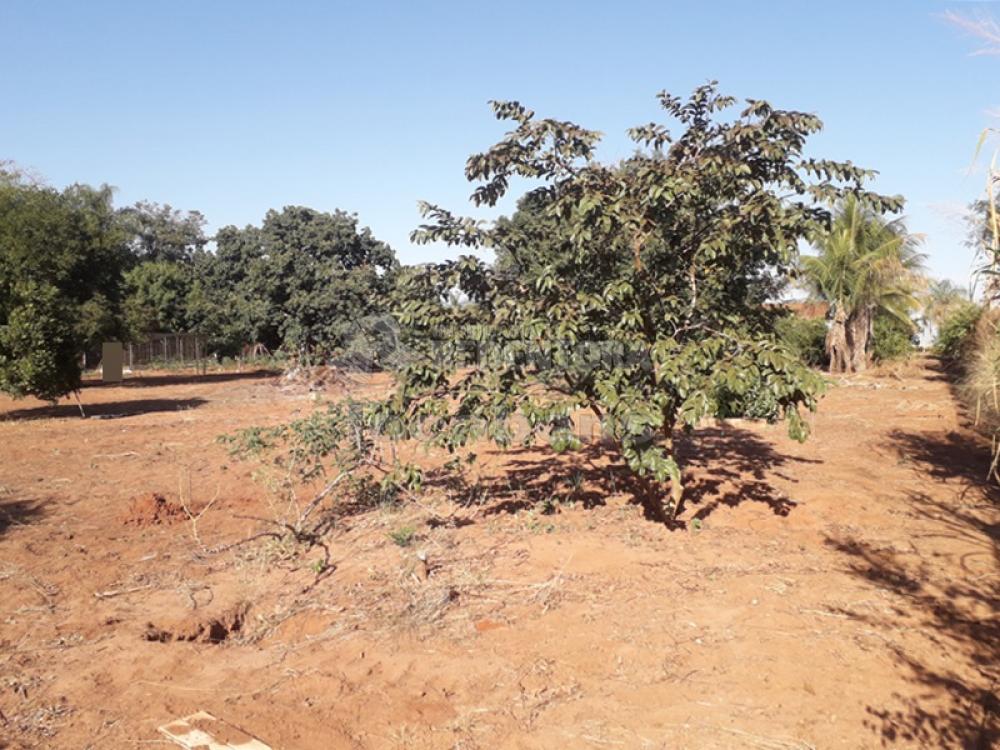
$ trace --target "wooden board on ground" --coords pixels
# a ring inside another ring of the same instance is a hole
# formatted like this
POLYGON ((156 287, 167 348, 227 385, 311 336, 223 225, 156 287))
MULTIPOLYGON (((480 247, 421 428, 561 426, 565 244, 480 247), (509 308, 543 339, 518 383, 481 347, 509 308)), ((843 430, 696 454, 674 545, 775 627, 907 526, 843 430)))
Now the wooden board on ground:
POLYGON ((273 750, 268 745, 239 728, 204 711, 200 711, 191 715, 173 721, 158 728, 159 732, 180 746, 192 750, 273 750))

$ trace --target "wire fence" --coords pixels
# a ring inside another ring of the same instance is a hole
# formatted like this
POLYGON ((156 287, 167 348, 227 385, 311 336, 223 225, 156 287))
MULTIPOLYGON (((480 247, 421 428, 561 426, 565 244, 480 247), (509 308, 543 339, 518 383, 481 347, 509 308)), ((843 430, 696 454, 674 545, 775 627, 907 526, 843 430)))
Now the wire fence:
POLYGON ((161 367, 195 365, 202 363, 206 355, 206 342, 204 337, 194 333, 155 333, 149 335, 144 341, 126 343, 124 352, 125 366, 131 370, 161 367))

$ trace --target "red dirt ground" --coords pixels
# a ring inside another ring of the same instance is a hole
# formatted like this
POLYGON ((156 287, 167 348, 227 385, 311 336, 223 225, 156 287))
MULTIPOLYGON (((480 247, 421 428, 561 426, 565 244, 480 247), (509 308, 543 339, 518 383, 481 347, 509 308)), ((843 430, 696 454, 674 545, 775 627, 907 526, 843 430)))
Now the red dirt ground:
POLYGON ((251 517, 274 513, 253 465, 233 461, 215 438, 245 425, 279 422, 316 408, 316 397, 261 374, 151 375, 114 388, 91 384, 82 394, 93 418, 81 420, 74 403, 0 402, 0 748, 143 748, 167 745, 155 728, 202 708, 282 750, 354 748, 987 748, 998 739, 1000 652, 997 491, 982 482, 989 451, 965 429, 943 378, 928 364, 897 378, 845 380, 825 397, 806 444, 790 442, 781 427, 735 422, 704 428, 687 451, 690 471, 685 530, 670 531, 643 516, 596 449, 572 461, 539 452, 488 454, 476 482, 464 487, 430 486, 420 505, 345 511, 327 540, 334 567, 317 576, 318 549, 297 553, 270 540, 214 551, 261 528, 251 517), (412 545, 398 547, 388 535, 409 526, 416 532, 412 545))

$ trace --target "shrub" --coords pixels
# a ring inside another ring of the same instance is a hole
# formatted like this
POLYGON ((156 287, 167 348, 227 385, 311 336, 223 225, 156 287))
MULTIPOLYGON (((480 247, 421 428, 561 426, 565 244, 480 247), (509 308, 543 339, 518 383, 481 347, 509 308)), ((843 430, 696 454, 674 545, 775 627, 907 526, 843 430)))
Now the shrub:
POLYGON ((934 347, 934 352, 949 366, 960 365, 967 360, 975 338, 974 334, 983 309, 978 305, 969 302, 955 307, 940 325, 934 347))
POLYGON ((915 351, 914 330, 912 324, 908 325, 899 319, 886 315, 877 315, 874 319, 872 341, 872 357, 875 362, 884 362, 901 359, 909 356, 915 351))
MULTIPOLYGON (((493 268, 474 255, 425 266, 406 278, 395 317, 414 344, 411 359, 399 374, 396 394, 373 407, 366 422, 388 439, 418 441, 456 453, 480 440, 513 448, 515 424, 529 425, 519 444, 547 440, 555 452, 584 448, 574 431, 573 414, 582 410, 596 415, 608 445, 631 471, 637 491, 655 505, 649 509, 671 524, 682 504, 683 480, 674 438, 720 411, 720 391, 746 396, 755 387, 766 388, 795 439, 804 440, 809 430, 803 412, 814 409, 825 381, 773 337, 773 315, 763 303, 796 271, 799 245, 831 223, 827 206, 851 194, 880 212, 899 210, 902 200, 865 191, 870 173, 853 165, 803 156, 805 140, 822 126, 816 117, 752 100, 737 114, 720 114, 737 102, 709 84, 697 88, 687 101, 661 92, 660 103, 680 132, 671 135, 666 126, 646 124, 629 131, 639 151, 621 163, 603 164, 595 156, 600 134, 563 120, 541 119, 518 102, 493 102, 494 114, 512 127, 499 143, 467 160, 465 177, 476 184, 471 202, 491 209, 526 177, 552 225, 491 222, 457 216, 439 206, 421 204, 425 222, 410 237, 417 243, 440 242, 473 250, 502 248, 515 264, 493 268), (436 346, 456 331, 468 332, 481 353, 473 367, 457 368, 436 346)), ((335 440, 303 446, 307 459, 321 466, 351 447, 350 432, 338 430, 335 440)), ((400 476, 418 483, 418 471, 400 476)))
POLYGON ((415 539, 417 532, 412 526, 405 526, 389 533, 388 536, 397 546, 403 547, 407 547, 411 545, 415 539))
POLYGON ((0 320, 0 389, 16 398, 33 395, 40 399, 54 401, 79 387, 81 368, 76 337, 73 332, 75 308, 54 286, 28 282, 17 286, 12 297, 16 305, 11 308, 5 321, 0 320))
POLYGON ((771 423, 775 422, 781 417, 781 406, 765 383, 758 378, 742 394, 726 389, 721 389, 716 396, 718 404, 717 415, 722 418, 740 418, 764 420, 771 423))
POLYGON ((775 324, 775 331, 778 339, 804 363, 814 367, 825 367, 828 361, 825 344, 827 332, 827 322, 822 319, 808 319, 792 315, 788 315, 777 320, 775 324))

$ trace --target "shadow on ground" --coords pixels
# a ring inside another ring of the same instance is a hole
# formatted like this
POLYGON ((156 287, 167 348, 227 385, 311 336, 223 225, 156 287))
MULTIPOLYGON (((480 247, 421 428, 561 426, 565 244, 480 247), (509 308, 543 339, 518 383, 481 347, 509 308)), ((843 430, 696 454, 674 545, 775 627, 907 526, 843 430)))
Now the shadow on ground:
POLYGON ((930 639, 931 650, 947 659, 919 659, 892 639, 886 639, 887 651, 920 690, 919 698, 898 695, 896 706, 868 706, 869 725, 887 748, 899 744, 984 750, 1000 744, 1000 619, 996 616, 1000 609, 1000 525, 997 521, 996 488, 984 481, 985 467, 989 465, 989 450, 975 436, 956 432, 895 432, 889 435, 890 446, 907 459, 917 462, 932 478, 954 487, 954 497, 946 502, 919 491, 908 492, 905 516, 917 522, 911 530, 914 551, 903 553, 853 536, 827 537, 827 545, 846 556, 846 572, 863 579, 886 595, 890 606, 878 613, 850 611, 842 614, 867 623, 880 632, 912 632, 930 639), (934 554, 920 552, 920 547, 957 542, 966 550, 959 560, 964 575, 944 579, 938 571, 942 569, 934 554))
POLYGON ((777 451, 771 443, 750 430, 727 425, 723 427, 700 430, 679 445, 679 454, 691 477, 686 479, 684 505, 694 510, 693 519, 705 519, 722 506, 734 508, 746 502, 763 503, 776 515, 787 516, 797 503, 772 486, 769 480, 774 477, 793 483, 797 480, 781 471, 797 464, 821 464, 820 460, 791 456, 777 451))
MULTIPOLYGON (((186 398, 184 399, 142 399, 91 404, 84 402, 84 409, 88 419, 111 419, 122 418, 157 412, 167 412, 193 409, 208 403, 204 398, 186 398)), ((49 405, 7 411, 0 414, 0 421, 12 421, 42 419, 70 418, 81 419, 81 413, 76 403, 49 405)))
MULTIPOLYGON (((595 441, 578 451, 561 454, 541 447, 509 449, 491 454, 501 459, 498 473, 473 482, 455 474, 435 471, 428 479, 430 484, 446 491, 460 504, 481 507, 486 514, 512 513, 531 508, 554 513, 561 504, 579 504, 587 508, 604 505, 610 497, 625 495, 633 502, 642 505, 647 519, 663 522, 660 501, 667 493, 667 487, 652 487, 632 474, 609 445, 595 441)), ((735 507, 745 502, 762 503, 777 515, 787 515, 797 504, 770 484, 770 476, 795 481, 779 472, 781 468, 797 463, 821 463, 815 460, 786 455, 752 431, 730 425, 705 428, 682 438, 677 451, 685 474, 685 496, 679 516, 704 520, 721 507, 735 507)), ((683 519, 673 525, 684 526, 683 519)))
POLYGON ((896 430, 889 433, 888 447, 894 450, 903 461, 916 463, 933 478, 941 481, 962 483, 963 495, 970 492, 977 493, 996 503, 1000 500, 1000 488, 986 480, 992 458, 988 441, 970 431, 940 431, 912 432, 896 430))
POLYGON ((241 380, 261 379, 276 376, 281 373, 276 370, 258 369, 241 372, 221 372, 201 374, 197 373, 175 373, 150 375, 134 374, 127 377, 120 383, 104 383, 99 380, 85 380, 81 386, 85 389, 112 388, 136 388, 177 385, 223 383, 241 380))

